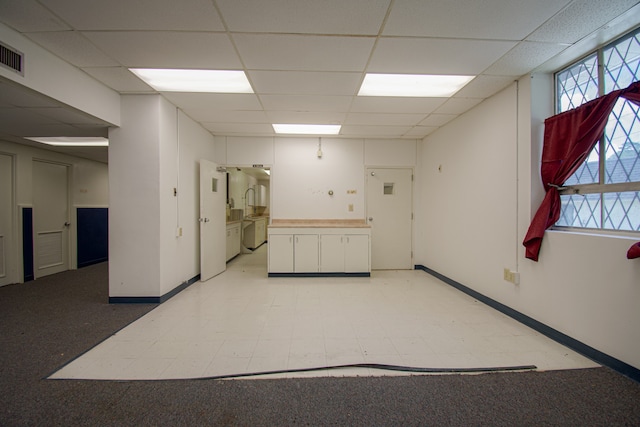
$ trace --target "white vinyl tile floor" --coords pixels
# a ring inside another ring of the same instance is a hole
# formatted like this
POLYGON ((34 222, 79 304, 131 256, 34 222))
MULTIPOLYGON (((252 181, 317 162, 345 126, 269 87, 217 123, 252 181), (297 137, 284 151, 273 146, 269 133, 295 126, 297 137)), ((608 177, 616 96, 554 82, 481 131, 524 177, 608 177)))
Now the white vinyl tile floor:
MULTIPOLYGON (((381 364, 425 368, 470 369, 534 365, 540 370, 588 368, 599 365, 431 276, 421 270, 373 271, 370 278, 267 278, 265 244, 251 254, 244 254, 229 262, 225 272, 205 282, 197 282, 51 375, 52 379, 150 380, 202 378, 358 364, 381 364)), ((403 372, 361 367, 278 373, 247 378, 408 375, 403 372)))

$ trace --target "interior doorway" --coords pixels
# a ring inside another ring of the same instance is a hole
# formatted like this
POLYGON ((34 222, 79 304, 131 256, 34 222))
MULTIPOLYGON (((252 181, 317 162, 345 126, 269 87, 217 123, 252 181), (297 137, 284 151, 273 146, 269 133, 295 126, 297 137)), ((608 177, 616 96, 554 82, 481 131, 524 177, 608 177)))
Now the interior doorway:
POLYGON ((409 168, 366 168, 366 212, 367 220, 371 228, 371 257, 372 269, 412 269, 412 239, 413 217, 412 211, 413 175, 413 170, 409 168))
POLYGON ((0 286, 2 286, 16 282, 14 261, 13 257, 14 249, 13 205, 13 157, 9 155, 0 154, 0 286))
POLYGON ((69 165, 33 160, 33 217, 34 273, 36 279, 41 277, 69 270, 69 230, 70 226, 69 205, 69 165))

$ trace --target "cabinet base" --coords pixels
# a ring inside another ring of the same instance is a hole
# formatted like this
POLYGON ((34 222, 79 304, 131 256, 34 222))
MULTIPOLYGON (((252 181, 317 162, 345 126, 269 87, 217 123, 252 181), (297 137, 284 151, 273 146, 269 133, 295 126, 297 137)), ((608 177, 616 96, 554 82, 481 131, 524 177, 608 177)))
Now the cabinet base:
POLYGON ((372 273, 368 272, 357 272, 353 273, 333 272, 323 272, 301 273, 272 273, 268 273, 268 277, 370 277, 372 273))

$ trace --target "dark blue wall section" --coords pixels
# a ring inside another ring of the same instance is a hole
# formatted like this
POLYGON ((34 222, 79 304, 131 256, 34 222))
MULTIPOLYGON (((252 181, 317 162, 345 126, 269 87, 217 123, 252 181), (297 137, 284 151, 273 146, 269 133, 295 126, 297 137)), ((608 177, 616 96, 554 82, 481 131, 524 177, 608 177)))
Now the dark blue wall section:
POLYGON ((23 269, 24 275, 23 277, 25 283, 34 279, 33 238, 33 215, 32 208, 23 207, 22 210, 22 229, 23 251, 23 269))
POLYGON ((77 208, 77 254, 78 268, 80 268, 108 260, 108 208, 77 208))

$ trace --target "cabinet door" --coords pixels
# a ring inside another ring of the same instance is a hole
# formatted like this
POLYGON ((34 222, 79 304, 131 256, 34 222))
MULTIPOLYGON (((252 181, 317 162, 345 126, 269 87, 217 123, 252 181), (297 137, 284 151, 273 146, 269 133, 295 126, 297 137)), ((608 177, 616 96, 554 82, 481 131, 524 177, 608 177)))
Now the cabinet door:
POLYGON ((239 254, 241 249, 240 232, 241 225, 237 223, 232 230, 232 250, 233 256, 235 256, 239 254))
POLYGON ((226 229, 226 261, 227 261, 233 257, 233 249, 232 234, 233 236, 232 228, 228 227, 226 229))
POLYGON ((294 271, 303 273, 312 272, 319 272, 319 252, 318 235, 295 235, 294 252, 294 271))
POLYGON ((272 273, 289 273, 294 272, 294 250, 293 235, 277 235, 272 234, 270 237, 270 241, 268 246, 269 272, 272 273))
POLYGON ((320 235, 320 272, 345 272, 344 243, 346 239, 343 235, 320 235))
POLYGON ((366 272, 370 272, 369 235, 348 235, 344 237, 346 239, 344 252, 345 267, 344 271, 349 273, 366 272))

